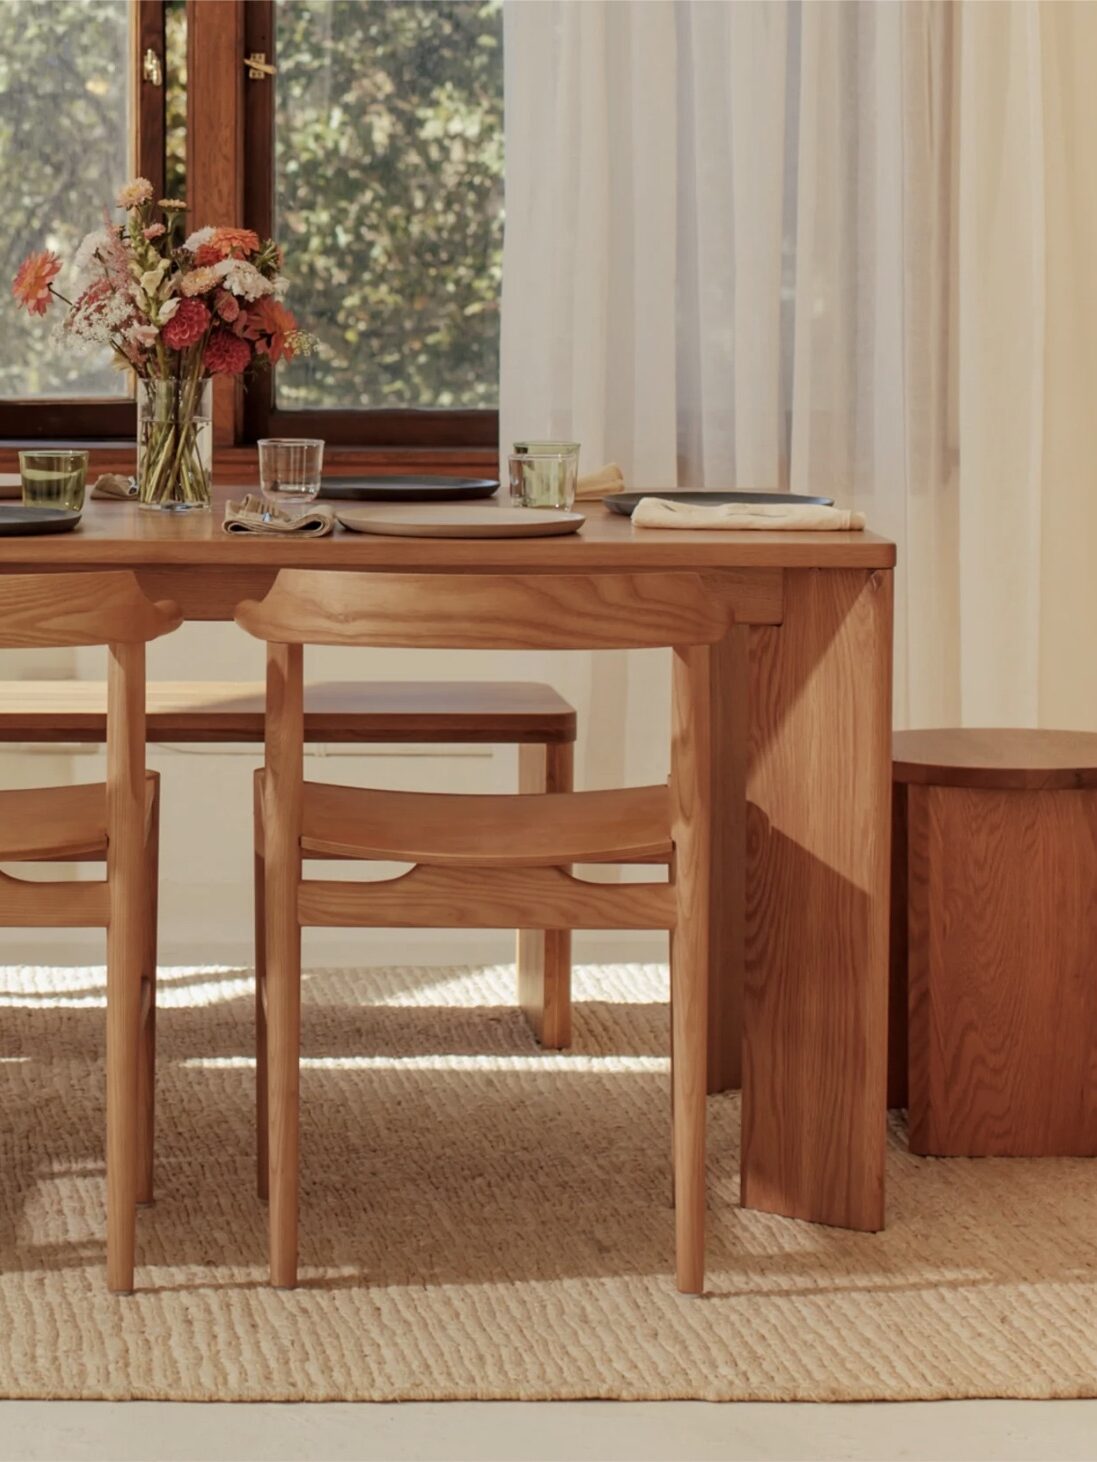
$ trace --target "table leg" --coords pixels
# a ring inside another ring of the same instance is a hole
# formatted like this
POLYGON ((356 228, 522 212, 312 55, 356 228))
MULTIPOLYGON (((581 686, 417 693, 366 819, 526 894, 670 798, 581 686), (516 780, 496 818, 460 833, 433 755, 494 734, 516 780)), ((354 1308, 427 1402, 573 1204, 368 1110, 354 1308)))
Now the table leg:
POLYGON ((796 570, 786 572, 784 623, 751 633, 744 1018, 744 1078, 741 1193, 743 1206, 865 1231, 883 1227, 887 1041, 892 614, 891 571, 796 570))

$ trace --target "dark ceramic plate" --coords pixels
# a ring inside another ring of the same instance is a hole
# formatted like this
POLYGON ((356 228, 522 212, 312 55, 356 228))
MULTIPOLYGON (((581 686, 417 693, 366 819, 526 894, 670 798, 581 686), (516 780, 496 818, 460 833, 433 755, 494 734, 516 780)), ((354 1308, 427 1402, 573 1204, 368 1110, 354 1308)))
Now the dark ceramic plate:
POLYGON ((736 491, 721 492, 687 491, 672 490, 663 492, 652 491, 644 493, 622 493, 609 496, 603 500, 611 510, 629 517, 643 497, 657 497, 692 505, 712 506, 730 503, 765 504, 804 504, 833 506, 833 498, 783 493, 736 491))
POLYGON ((0 536, 33 535, 68 532, 75 528, 81 520, 81 512, 66 509, 5 504, 0 506, 0 536))
POLYGON ((443 502, 490 498, 499 488, 498 480, 445 477, 331 476, 323 479, 319 498, 336 501, 419 502, 443 502))

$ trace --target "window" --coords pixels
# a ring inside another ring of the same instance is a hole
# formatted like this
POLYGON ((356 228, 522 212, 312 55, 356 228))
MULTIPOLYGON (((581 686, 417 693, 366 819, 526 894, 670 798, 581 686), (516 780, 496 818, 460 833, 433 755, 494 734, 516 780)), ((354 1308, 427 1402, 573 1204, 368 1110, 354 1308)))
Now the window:
MULTIPOLYGON (((0 6, 0 176, 5 202, 0 215, 0 264, 5 288, 28 251, 47 246, 69 262, 86 232, 95 227, 103 206, 138 163, 159 186, 162 181, 163 112, 139 94, 131 59, 139 42, 159 48, 160 4, 121 4, 114 0, 8 0, 0 6)), ((134 410, 130 380, 101 355, 85 353, 54 338, 43 321, 9 308, 4 312, 4 349, 0 362, 0 436, 123 436, 134 432, 134 410)))
POLYGON ((248 51, 262 51, 277 68, 276 80, 248 83, 249 222, 262 236, 272 232, 286 249, 293 288, 289 303, 319 347, 250 385, 247 416, 252 432, 317 432, 329 440, 387 445, 491 446, 496 440, 503 204, 501 0, 252 0, 247 7, 248 51))
MULTIPOLYGON (((318 348, 247 381, 242 409, 227 383, 219 383, 218 440, 246 442, 266 433, 319 434, 334 444, 473 450, 496 444, 503 203, 502 0, 182 0, 0 0, 0 165, 6 205, 0 220, 0 262, 5 286, 29 250, 48 246, 68 264, 123 180, 140 172, 161 195, 189 198, 192 225, 234 221, 278 238, 286 249, 292 288, 288 303, 318 348), (264 68, 249 80, 245 55, 264 55, 264 68)), ((136 424, 131 381, 107 360, 51 338, 50 325, 9 308, 3 314, 6 347, 0 365, 0 438, 132 438, 136 424)))

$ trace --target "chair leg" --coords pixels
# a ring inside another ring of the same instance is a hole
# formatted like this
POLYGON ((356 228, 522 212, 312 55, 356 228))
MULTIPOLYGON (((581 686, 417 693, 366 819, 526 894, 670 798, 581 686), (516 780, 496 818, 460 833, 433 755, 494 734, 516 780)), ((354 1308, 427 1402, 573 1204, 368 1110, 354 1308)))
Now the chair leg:
POLYGON ((676 942, 672 966, 673 997, 672 1002, 672 1154, 676 1222, 677 1286, 683 1293, 701 1293, 704 1287, 705 1165, 706 1078, 707 1068, 707 965, 691 956, 684 939, 676 942))
POLYGON ((159 856, 159 810, 160 790, 157 784, 146 840, 145 857, 146 890, 141 1005, 141 1047, 138 1066, 138 1092, 137 1103, 139 1170, 137 1200, 139 1204, 151 1204, 154 1200, 157 963, 159 856))
MULTIPOLYGON (((571 1044, 571 930, 522 930, 517 937, 518 1001, 534 1034, 544 1049, 563 1049, 571 1044)), ((569 743, 519 745, 519 791, 523 793, 565 792, 573 789, 573 746, 569 743)))
POLYGON ((260 783, 257 776, 255 784, 255 833, 254 874, 255 976, 256 1107, 257 1191, 261 1200, 269 1199, 269 1185, 267 1071, 265 890, 266 867, 262 851, 263 843, 262 814, 260 783))
POLYGON ((671 792, 674 851, 672 871, 676 894, 676 919, 671 943, 672 1107, 677 1286, 684 1293, 703 1293, 706 1180, 705 1165, 705 1131, 708 1059, 709 899, 711 872, 711 806, 708 794, 711 748, 709 732, 711 661, 708 647, 692 647, 675 651, 671 792))
POLYGON ((297 919, 297 870, 268 839, 265 876, 267 1092, 268 1108, 268 1160, 271 1284, 279 1288, 294 1288, 297 1280, 298 1226, 300 980, 301 931, 297 919))

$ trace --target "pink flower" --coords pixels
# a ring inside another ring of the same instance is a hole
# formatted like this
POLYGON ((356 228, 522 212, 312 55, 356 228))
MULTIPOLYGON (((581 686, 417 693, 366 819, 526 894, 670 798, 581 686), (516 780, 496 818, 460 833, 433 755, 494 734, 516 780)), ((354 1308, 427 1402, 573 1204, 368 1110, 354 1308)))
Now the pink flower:
POLYGON ((139 177, 132 180, 120 188, 116 196, 117 207, 128 210, 135 208, 152 199, 153 191, 151 183, 146 179, 139 177))
POLYGON ((240 304, 235 297, 227 291, 220 291, 216 298, 214 307, 217 315, 223 320, 230 323, 238 319, 241 312, 240 304))
POLYGON ((21 264, 12 284, 12 295, 30 314, 45 315, 50 297, 50 285, 61 269, 61 260, 49 250, 34 252, 21 264))
POLYGON ((214 329, 206 346, 204 357, 204 367, 211 375, 222 374, 233 375, 242 373, 251 364, 252 348, 248 341, 224 329, 214 329))
POLYGON ((165 226, 161 223, 157 223, 143 229, 143 236, 146 241, 152 241, 164 235, 166 231, 165 226))
POLYGON ((162 335, 165 344, 171 349, 183 350, 194 344, 205 334, 211 319, 210 312, 199 299, 183 299, 169 321, 163 326, 162 335))

